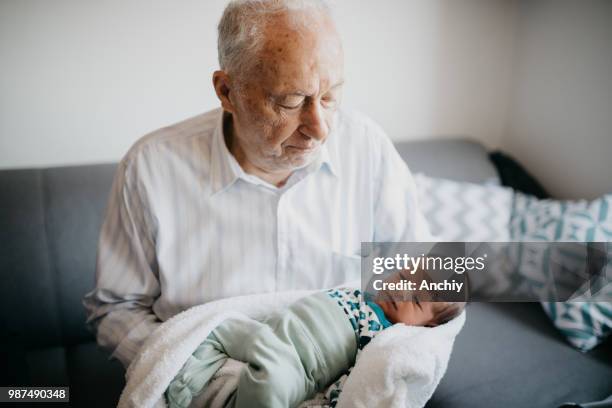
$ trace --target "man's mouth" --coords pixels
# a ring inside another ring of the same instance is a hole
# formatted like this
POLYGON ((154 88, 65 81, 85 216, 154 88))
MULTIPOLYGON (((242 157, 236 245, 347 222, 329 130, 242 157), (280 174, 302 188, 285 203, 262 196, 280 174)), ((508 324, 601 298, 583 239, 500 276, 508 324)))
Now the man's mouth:
POLYGON ((307 146, 303 146, 289 145, 291 146, 287 146, 287 148, 291 148, 304 153, 313 151, 314 150, 319 146, 317 145, 307 146))

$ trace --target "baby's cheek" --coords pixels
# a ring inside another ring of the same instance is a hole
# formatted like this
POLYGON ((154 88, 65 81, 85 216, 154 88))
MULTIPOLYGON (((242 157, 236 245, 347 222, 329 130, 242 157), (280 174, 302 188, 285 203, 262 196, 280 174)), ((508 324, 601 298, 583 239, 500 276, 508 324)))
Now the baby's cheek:
POLYGON ((395 323, 399 320, 397 320, 397 316, 392 312, 387 312, 386 314, 385 312, 385 316, 391 323, 395 323))
POLYGON ((410 312, 407 310, 403 309, 399 309, 393 313, 393 317, 389 320, 393 323, 397 323, 400 322, 408 324, 410 324, 411 318, 410 312))

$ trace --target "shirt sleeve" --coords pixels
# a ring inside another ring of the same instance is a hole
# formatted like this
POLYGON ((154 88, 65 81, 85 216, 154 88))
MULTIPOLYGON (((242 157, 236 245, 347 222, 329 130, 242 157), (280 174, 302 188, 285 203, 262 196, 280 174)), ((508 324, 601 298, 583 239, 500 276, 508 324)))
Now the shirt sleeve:
POLYGON ((127 368, 146 339, 160 323, 152 309, 153 304, 160 292, 155 251, 154 223, 150 215, 147 201, 143 199, 142 189, 135 166, 126 158, 119 164, 109 199, 106 216, 101 229, 98 247, 95 288, 85 296, 83 303, 88 313, 88 322, 96 332, 97 340, 100 345, 112 351, 112 356, 118 359, 127 368))
POLYGON ((427 223, 419 207, 418 191, 412 174, 408 167, 382 129, 376 126, 374 130, 377 134, 378 148, 377 166, 378 170, 374 181, 377 191, 374 217, 375 221, 374 242, 432 242, 438 240, 431 233, 427 223))

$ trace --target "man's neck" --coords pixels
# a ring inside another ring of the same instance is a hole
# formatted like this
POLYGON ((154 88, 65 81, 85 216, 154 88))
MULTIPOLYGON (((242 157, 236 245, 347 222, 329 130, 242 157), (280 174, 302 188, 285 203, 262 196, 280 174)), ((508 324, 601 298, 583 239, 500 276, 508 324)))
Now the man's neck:
POLYGON ((228 117, 224 118, 223 128, 224 140, 229 151, 234 157, 245 173, 253 175, 279 188, 284 186, 288 179, 291 175, 292 171, 269 172, 258 167, 249 161, 233 132, 232 119, 231 115, 228 115, 228 117))
POLYGON ((275 172, 268 172, 252 164, 248 159, 239 145, 239 143, 232 143, 232 147, 229 152, 234 156, 245 173, 253 175, 279 188, 284 186, 286 182, 292 173, 291 171, 275 172))

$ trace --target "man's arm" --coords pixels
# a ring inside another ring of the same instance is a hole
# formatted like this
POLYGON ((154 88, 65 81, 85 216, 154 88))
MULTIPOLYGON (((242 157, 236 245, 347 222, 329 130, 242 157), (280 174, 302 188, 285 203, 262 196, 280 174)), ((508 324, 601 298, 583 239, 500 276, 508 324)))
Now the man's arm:
POLYGON ((113 356, 121 361, 124 366, 128 366, 148 336, 160 323, 152 310, 152 306, 160 292, 155 251, 154 224, 147 201, 143 197, 144 188, 140 184, 136 165, 127 156, 119 165, 110 195, 106 216, 101 230, 98 249, 95 289, 84 297, 84 304, 88 313, 88 322, 96 329, 98 344, 111 350, 113 356))

